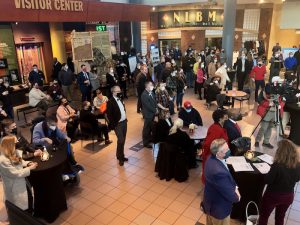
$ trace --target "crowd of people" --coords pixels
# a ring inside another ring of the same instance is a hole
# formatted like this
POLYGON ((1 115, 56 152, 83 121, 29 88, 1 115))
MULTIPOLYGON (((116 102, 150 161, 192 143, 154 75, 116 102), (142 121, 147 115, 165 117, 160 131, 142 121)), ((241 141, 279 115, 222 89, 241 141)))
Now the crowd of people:
MULTIPOLYGON (((127 130, 127 114, 124 100, 128 98, 128 84, 133 82, 137 100, 137 113, 142 113, 144 122, 141 137, 145 148, 153 148, 153 143, 165 142, 176 146, 185 153, 188 169, 197 168, 197 151, 202 155, 202 181, 205 186, 202 206, 207 215, 207 224, 228 224, 232 204, 239 201, 241 197, 237 186, 228 169, 225 159, 234 154, 235 147, 231 142, 242 136, 241 129, 231 113, 225 110, 224 105, 228 100, 224 91, 233 88, 242 90, 253 81, 255 86, 255 100, 258 104, 258 114, 262 116, 262 123, 256 138, 255 147, 259 147, 259 142, 263 139, 263 147, 273 148, 270 142, 271 130, 274 119, 274 104, 271 95, 272 84, 282 68, 286 68, 286 74, 297 77, 291 83, 297 93, 298 86, 293 85, 295 80, 299 85, 300 63, 300 49, 294 54, 290 53, 288 59, 282 60, 281 48, 278 43, 273 49, 273 55, 270 61, 270 84, 264 84, 267 72, 265 57, 256 57, 255 50, 241 49, 237 60, 232 67, 227 65, 226 50, 207 47, 198 54, 191 46, 182 54, 178 46, 172 49, 166 47, 159 63, 153 67, 151 62, 137 54, 137 64, 134 72, 130 73, 126 60, 121 57, 114 56, 114 63, 107 66, 106 81, 106 92, 101 89, 96 66, 91 66, 90 72, 85 64, 80 65, 80 72, 75 75, 74 65, 69 57, 66 63, 60 63, 55 57, 53 63, 53 81, 48 88, 45 84, 45 75, 34 64, 28 78, 31 88, 29 94, 29 106, 40 109, 40 116, 32 121, 32 143, 28 142, 18 131, 15 123, 12 105, 8 97, 10 90, 9 84, 0 79, 0 117, 2 128, 2 138, 0 146, 0 171, 4 187, 5 198, 25 210, 30 210, 28 202, 25 178, 39 165, 26 160, 43 155, 41 148, 58 146, 63 142, 68 142, 68 162, 74 174, 83 172, 84 168, 78 164, 73 153, 71 144, 77 141, 79 136, 78 132, 79 128, 83 139, 84 129, 96 136, 99 143, 110 144, 109 132, 114 131, 117 137, 116 157, 121 167, 128 161, 124 153, 127 130), (193 105, 192 101, 184 101, 184 93, 190 88, 200 101, 205 99, 205 105, 210 106, 213 101, 217 101, 218 108, 212 114, 213 123, 208 129, 207 135, 203 143, 192 140, 184 128, 190 131, 203 126, 201 114, 193 105), (75 82, 81 93, 81 108, 76 108, 71 104, 74 99, 73 88, 75 82), (54 115, 49 115, 49 102, 58 102, 58 107, 54 115), (236 71, 236 80, 228 76, 228 71, 236 71), (178 112, 178 118, 173 121, 172 116, 178 112), (12 188, 15 184, 19 188, 12 188)), ((268 187, 263 197, 262 205, 263 209, 259 221, 259 225, 265 225, 271 212, 276 206, 276 224, 282 224, 286 210, 293 200, 293 188, 299 180, 299 157, 295 146, 289 140, 282 140, 278 145, 274 161, 266 181, 268 187)), ((280 96, 279 102, 282 112, 287 96, 280 96)), ((64 180, 71 179, 65 174, 61 174, 64 180)))

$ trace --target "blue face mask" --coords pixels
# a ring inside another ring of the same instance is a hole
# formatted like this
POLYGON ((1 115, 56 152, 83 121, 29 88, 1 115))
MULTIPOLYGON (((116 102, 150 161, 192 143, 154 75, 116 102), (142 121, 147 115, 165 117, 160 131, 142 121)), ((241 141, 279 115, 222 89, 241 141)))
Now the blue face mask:
POLYGON ((230 157, 231 155, 231 150, 229 149, 225 154, 224 159, 226 159, 230 157))
POLYGON ((193 109, 186 109, 185 108, 186 112, 190 113, 192 110, 193 109))

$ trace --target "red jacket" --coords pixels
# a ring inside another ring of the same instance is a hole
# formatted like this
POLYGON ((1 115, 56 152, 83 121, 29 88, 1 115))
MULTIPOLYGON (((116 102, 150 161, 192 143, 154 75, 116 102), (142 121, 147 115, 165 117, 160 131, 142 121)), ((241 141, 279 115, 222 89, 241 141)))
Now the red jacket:
POLYGON ((222 138, 225 139, 228 144, 229 144, 229 140, 228 138, 226 129, 225 129, 218 123, 214 123, 209 127, 206 138, 203 145, 202 164, 202 179, 203 185, 205 182, 204 173, 204 169, 205 163, 208 158, 211 154, 210 147, 211 144, 214 140, 222 138))
POLYGON ((254 67, 251 72, 250 75, 251 78, 255 78, 255 80, 264 80, 264 79, 266 72, 266 66, 264 65, 260 66, 262 67, 256 66, 254 67))
MULTIPOLYGON (((262 103, 260 104, 259 105, 257 109, 257 114, 261 116, 263 118, 267 112, 268 108, 269 110, 270 104, 269 100, 264 99, 262 103)), ((282 101, 281 97, 279 97, 279 105, 281 106, 280 111, 281 118, 283 115, 283 110, 285 103, 286 102, 282 101)))

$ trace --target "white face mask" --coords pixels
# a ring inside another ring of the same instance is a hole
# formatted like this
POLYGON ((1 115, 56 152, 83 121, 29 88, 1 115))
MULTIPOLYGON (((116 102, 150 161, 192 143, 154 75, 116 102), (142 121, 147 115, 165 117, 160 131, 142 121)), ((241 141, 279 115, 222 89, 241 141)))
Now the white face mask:
POLYGON ((69 70, 68 69, 68 66, 65 66, 65 71, 69 70))
POLYGON ((214 60, 214 63, 217 63, 217 60, 214 60))
POLYGON ((56 126, 52 125, 48 127, 50 128, 48 129, 51 129, 53 132, 56 128, 56 126))
POLYGON ((9 87, 9 83, 4 83, 5 88, 6 87, 9 87))
POLYGON ((36 68, 32 69, 35 71, 33 72, 38 72, 38 69, 36 68))
POLYGON ((155 86, 151 86, 149 87, 150 91, 153 91, 154 87, 155 86))
POLYGON ((227 65, 225 63, 224 66, 225 70, 227 67, 227 65))
POLYGON ((110 73, 113 74, 114 72, 114 70, 112 69, 110 69, 110 73))
POLYGON ((274 56, 277 58, 280 56, 277 54, 274 56))
POLYGON ((164 91, 165 90, 165 86, 163 86, 159 88, 161 89, 159 90, 164 91))

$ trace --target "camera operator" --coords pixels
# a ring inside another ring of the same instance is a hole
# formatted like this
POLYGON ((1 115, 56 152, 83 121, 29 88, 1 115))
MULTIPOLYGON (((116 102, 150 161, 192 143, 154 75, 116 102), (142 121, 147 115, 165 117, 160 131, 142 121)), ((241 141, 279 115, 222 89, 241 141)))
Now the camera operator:
POLYGON ((255 146, 255 147, 259 147, 259 143, 264 137, 262 146, 272 149, 274 148, 270 143, 270 139, 273 125, 275 121, 276 109, 275 105, 279 107, 281 116, 283 112, 283 106, 284 104, 282 100, 281 101, 281 96, 272 94, 270 89, 272 89, 270 84, 267 84, 264 90, 260 94, 258 98, 259 105, 257 109, 257 114, 261 116, 262 117, 261 124, 260 128, 256 137, 255 146))

